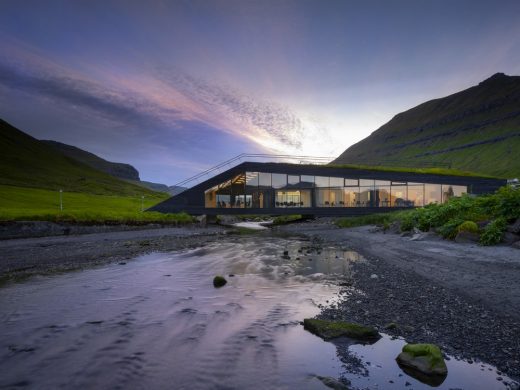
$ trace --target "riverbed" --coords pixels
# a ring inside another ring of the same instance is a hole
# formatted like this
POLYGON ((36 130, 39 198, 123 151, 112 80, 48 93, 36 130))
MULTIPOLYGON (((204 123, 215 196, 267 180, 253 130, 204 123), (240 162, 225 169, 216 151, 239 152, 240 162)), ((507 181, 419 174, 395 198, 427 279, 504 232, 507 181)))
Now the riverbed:
MULTIPOLYGON (((348 287, 353 264, 366 260, 350 248, 313 248, 309 241, 298 237, 281 238, 264 235, 260 246, 258 236, 230 237, 195 248, 168 252, 155 252, 117 263, 56 276, 41 276, 3 288, 0 297, 0 363, 2 388, 114 388, 137 389, 161 388, 194 389, 256 388, 267 389, 327 389, 317 376, 340 379, 356 388, 430 388, 399 370, 395 359, 405 341, 385 335, 374 345, 361 345, 345 339, 334 345, 304 331, 299 321, 318 314, 321 308, 334 306, 341 297, 348 299, 348 287), (225 276, 228 282, 224 287, 215 290, 211 279, 218 274, 225 276)), ((506 377, 500 382, 496 380, 496 369, 483 363, 470 364, 461 360, 447 360, 449 375, 440 388, 506 388, 510 380, 506 377)))

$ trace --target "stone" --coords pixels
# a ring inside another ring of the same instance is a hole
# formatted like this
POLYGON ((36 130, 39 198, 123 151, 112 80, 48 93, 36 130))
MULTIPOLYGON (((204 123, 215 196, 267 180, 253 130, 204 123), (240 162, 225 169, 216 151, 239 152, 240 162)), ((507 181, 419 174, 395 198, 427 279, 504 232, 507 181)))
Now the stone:
POLYGON ((196 218, 199 223, 201 227, 206 227, 207 225, 207 216, 205 214, 197 217, 196 218))
POLYGON ((416 233, 415 235, 414 233, 410 239, 410 241, 420 241, 424 239, 425 235, 422 233, 416 233))
POLYGON ((516 218, 518 219, 512 224, 507 226, 506 230, 511 233, 518 234, 520 234, 520 218, 516 218))
POLYGON ((342 382, 331 377, 316 376, 316 378, 320 380, 324 385, 332 389, 337 390, 348 390, 349 388, 350 382, 348 382, 348 385, 342 382))
POLYGON ((227 280, 222 276, 218 275, 214 277, 213 282, 214 287, 217 288, 223 287, 226 283, 227 285, 227 280))
POLYGON ((511 245, 511 247, 516 249, 520 249, 520 241, 517 241, 511 245))
POLYGON ((406 344, 396 359, 400 367, 408 374, 422 382, 438 386, 444 381, 447 376, 448 371, 443 357, 440 348, 433 344, 406 344))
POLYGON ((401 231, 401 225, 400 221, 393 221, 389 226, 388 230, 390 233, 399 234, 401 231))
POLYGON ((378 277, 378 275, 376 274, 371 274, 370 277, 372 279, 377 279, 378 277))
POLYGON ((341 337, 346 337, 358 340, 367 341, 376 341, 381 337, 376 329, 358 324, 339 321, 331 321, 306 318, 308 319, 304 319, 304 329, 326 340, 329 340, 341 337))
POLYGON ((457 234, 454 240, 458 243, 478 243, 481 236, 477 233, 473 233, 468 231, 462 231, 458 233, 457 234))
POLYGON ((508 232, 507 231, 503 234, 502 241, 508 245, 511 245, 518 241, 520 241, 520 235, 518 235, 514 233, 508 232))

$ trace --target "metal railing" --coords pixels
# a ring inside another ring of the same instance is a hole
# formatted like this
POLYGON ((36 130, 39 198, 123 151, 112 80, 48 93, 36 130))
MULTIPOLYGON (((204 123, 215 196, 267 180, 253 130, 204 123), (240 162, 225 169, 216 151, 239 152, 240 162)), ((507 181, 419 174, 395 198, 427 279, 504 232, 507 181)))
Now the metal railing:
MULTIPOLYGON (((214 176, 226 170, 230 169, 244 161, 256 162, 260 161, 279 162, 296 162, 299 164, 311 164, 322 165, 329 164, 336 157, 327 157, 296 155, 268 154, 253 154, 243 153, 216 165, 206 170, 175 184, 174 186, 184 188, 175 195, 177 195, 198 184, 207 179, 209 175, 214 176)), ((401 159, 402 160, 369 161, 365 160, 357 163, 341 162, 337 164, 347 164, 378 167, 376 166, 389 166, 400 167, 413 166, 416 168, 425 168, 436 167, 451 168, 451 163, 444 161, 426 161, 414 162, 401 159)))
POLYGON ((184 180, 175 184, 174 187, 184 187, 184 189, 176 194, 177 195, 207 179, 209 175, 214 176, 239 164, 245 161, 256 161, 258 160, 263 161, 267 160, 270 162, 292 162, 296 161, 300 164, 312 164, 321 165, 330 163, 335 157, 304 156, 268 154, 253 154, 243 153, 216 165, 206 170, 184 180))

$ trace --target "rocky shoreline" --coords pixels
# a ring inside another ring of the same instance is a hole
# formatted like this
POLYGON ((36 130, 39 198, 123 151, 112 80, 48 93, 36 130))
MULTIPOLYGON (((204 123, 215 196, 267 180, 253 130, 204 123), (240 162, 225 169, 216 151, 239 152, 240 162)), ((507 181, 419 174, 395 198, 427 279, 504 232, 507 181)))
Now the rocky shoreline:
MULTIPOLYGON (((520 322, 519 313, 510 307, 495 306, 473 295, 471 290, 463 291, 447 283, 439 283, 433 276, 429 278, 419 273, 412 267, 401 267, 394 264, 389 248, 385 248, 384 240, 377 250, 377 256, 368 244, 377 234, 382 237, 383 233, 369 233, 368 228, 336 229, 333 225, 312 223, 285 227, 285 231, 298 232, 312 237, 314 247, 318 251, 327 246, 338 246, 356 250, 365 257, 366 261, 352 264, 353 277, 343 283, 340 302, 330 307, 324 307, 318 318, 322 319, 348 321, 374 327, 384 333, 405 338, 410 343, 434 343, 440 345, 446 354, 477 364, 481 361, 492 364, 499 369, 496 373, 497 381, 502 381, 504 374, 518 381, 520 377, 520 322)), ((520 255, 518 250, 517 262, 510 264, 510 270, 503 269, 504 272, 515 272, 519 277, 520 255)), ((455 246, 454 253, 461 250, 460 244, 440 240, 439 245, 455 246)), ((516 290, 510 290, 513 299, 517 300, 516 290)), ((481 248, 491 254, 493 249, 481 248)), ((498 263, 497 267, 504 268, 504 263, 498 263)), ((486 288, 501 288, 497 285, 486 288)), ((474 283, 478 285, 479 281, 476 277, 474 283)), ((453 261, 453 267, 459 265, 453 261)), ((417 256, 422 256, 418 250, 417 256)))
MULTIPOLYGON (((520 250, 507 247, 480 247, 469 244, 458 244, 427 235, 416 241, 394 234, 374 233, 370 227, 339 229, 327 220, 322 220, 282 226, 273 229, 273 234, 309 236, 314 251, 318 252, 327 247, 353 249, 363 255, 366 261, 352 263, 352 277, 343 281, 340 302, 331 307, 324 307, 319 318, 354 322, 377 328, 380 332, 405 338, 409 342, 425 342, 438 344, 449 355, 473 361, 483 361, 497 366, 496 378, 501 381, 503 373, 518 381, 520 377, 520 264, 520 250)), ((52 237, 0 240, 0 280, 4 282, 22 279, 30 276, 82 269, 111 262, 117 262, 124 266, 126 261, 141 254, 157 251, 169 251, 200 246, 223 237, 228 230, 220 226, 190 226, 184 227, 112 232, 52 237)))
POLYGON ((113 262, 118 262, 124 265, 126 261, 139 255, 156 251, 170 251, 196 247, 213 240, 217 239, 225 233, 225 229, 219 226, 202 227, 195 225, 182 227, 154 228, 135 230, 107 231, 99 233, 32 238, 27 238, 0 240, 0 284, 21 280, 37 275, 47 275, 76 270, 84 269, 113 262))

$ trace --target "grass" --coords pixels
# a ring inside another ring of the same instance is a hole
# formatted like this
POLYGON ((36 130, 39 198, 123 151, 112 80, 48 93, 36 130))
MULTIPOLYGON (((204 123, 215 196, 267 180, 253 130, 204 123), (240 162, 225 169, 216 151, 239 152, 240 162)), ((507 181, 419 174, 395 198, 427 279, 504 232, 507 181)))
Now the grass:
POLYGON ((273 219, 273 221, 272 225, 281 225, 296 221, 298 221, 302 219, 302 215, 298 214, 293 214, 289 215, 284 215, 278 216, 273 219))
POLYGON ((434 167, 424 168, 403 167, 385 166, 356 165, 350 164, 329 164, 325 167, 336 168, 340 168, 361 169, 381 171, 394 172, 404 172, 426 174, 444 175, 455 176, 473 177, 494 178, 499 178, 495 176, 460 170, 459 169, 443 168, 434 167))
POLYGON ((62 192, 63 206, 63 211, 60 211, 60 200, 58 191, 4 185, 0 185, 0 221, 35 220, 62 222, 118 224, 122 223, 137 224, 153 222, 164 223, 192 223, 194 218, 185 213, 175 214, 166 214, 155 212, 141 212, 142 207, 146 209, 166 199, 169 195, 158 193, 153 193, 145 197, 137 196, 104 195, 72 192, 62 192))
POLYGON ((37 188, 52 190, 62 189, 68 192, 78 192, 105 195, 138 196, 154 196, 155 192, 143 187, 119 179, 85 165, 58 152, 53 148, 24 133, 0 119, 0 185, 37 188))

